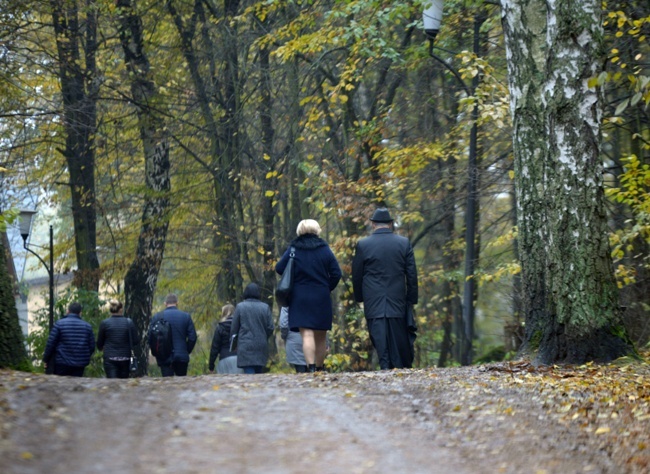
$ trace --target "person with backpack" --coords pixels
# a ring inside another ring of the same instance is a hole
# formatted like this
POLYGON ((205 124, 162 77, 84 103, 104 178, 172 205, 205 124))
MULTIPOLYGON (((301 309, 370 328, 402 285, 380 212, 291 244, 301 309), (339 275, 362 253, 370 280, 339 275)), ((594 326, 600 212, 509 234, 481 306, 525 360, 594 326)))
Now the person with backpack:
POLYGON ((230 352, 230 335, 233 315, 236 308, 232 304, 228 304, 222 307, 222 318, 217 327, 214 333, 209 360, 209 368, 210 372, 214 371, 216 358, 220 358, 217 367, 217 374, 240 374, 244 373, 243 369, 237 368, 237 352, 230 352))
POLYGON ((191 353, 197 343, 197 335, 193 321, 189 313, 177 309, 178 301, 178 296, 172 293, 166 296, 165 303, 166 309, 153 316, 148 332, 148 337, 151 353, 155 356, 163 377, 178 376, 186 376, 191 353))
POLYGON ((139 342, 135 325, 131 319, 123 316, 122 312, 123 304, 119 301, 114 299, 109 301, 109 309, 111 316, 100 323, 97 339, 97 349, 103 352, 103 361, 105 373, 107 378, 119 378, 124 379, 129 378, 130 366, 130 360, 133 349, 139 342))
POLYGON ((90 363, 91 356, 95 350, 95 340, 91 325, 81 319, 82 305, 77 302, 72 302, 68 307, 68 314, 54 324, 48 338, 43 358, 47 369, 50 363, 54 363, 53 373, 56 375, 82 377, 86 366, 90 363))

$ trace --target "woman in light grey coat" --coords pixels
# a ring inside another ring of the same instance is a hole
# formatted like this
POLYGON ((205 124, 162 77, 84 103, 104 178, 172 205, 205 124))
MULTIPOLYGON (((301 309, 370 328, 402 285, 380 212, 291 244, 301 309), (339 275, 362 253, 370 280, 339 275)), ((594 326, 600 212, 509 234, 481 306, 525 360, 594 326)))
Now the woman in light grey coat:
POLYGON ((244 301, 237 304, 233 318, 230 336, 237 334, 237 366, 244 369, 244 373, 251 374, 262 372, 267 363, 268 357, 268 338, 272 335, 274 327, 270 306, 260 301, 261 295, 260 287, 254 283, 250 283, 246 288, 243 295, 244 301))
POLYGON ((304 356, 303 350, 302 337, 299 332, 290 331, 288 320, 288 308, 284 306, 281 310, 279 323, 281 332, 281 336, 285 343, 286 361, 294 367, 297 373, 303 373, 307 371, 307 365, 304 356))

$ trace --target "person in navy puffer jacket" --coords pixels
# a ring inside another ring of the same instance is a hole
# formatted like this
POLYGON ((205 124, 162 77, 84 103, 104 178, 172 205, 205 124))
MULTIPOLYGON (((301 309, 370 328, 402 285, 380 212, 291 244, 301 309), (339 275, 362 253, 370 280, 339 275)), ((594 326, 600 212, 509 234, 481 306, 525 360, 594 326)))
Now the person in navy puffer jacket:
POLYGON ((54 375, 82 377, 85 367, 90 363, 90 359, 95 349, 95 338, 90 324, 81 319, 82 305, 77 302, 72 302, 68 308, 68 314, 54 324, 49 336, 43 357, 46 367, 54 361, 54 375))

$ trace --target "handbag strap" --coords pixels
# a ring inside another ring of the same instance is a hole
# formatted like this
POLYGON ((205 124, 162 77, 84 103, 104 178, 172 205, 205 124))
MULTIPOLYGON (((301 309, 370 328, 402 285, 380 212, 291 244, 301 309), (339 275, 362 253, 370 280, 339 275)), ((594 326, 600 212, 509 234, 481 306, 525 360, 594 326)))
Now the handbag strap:
POLYGON ((290 253, 289 256, 292 260, 295 256, 295 247, 292 246, 290 249, 290 253))
POLYGON ((128 331, 130 350, 130 351, 133 356, 133 343, 132 338, 131 327, 133 324, 132 320, 129 318, 127 318, 128 324, 128 331))

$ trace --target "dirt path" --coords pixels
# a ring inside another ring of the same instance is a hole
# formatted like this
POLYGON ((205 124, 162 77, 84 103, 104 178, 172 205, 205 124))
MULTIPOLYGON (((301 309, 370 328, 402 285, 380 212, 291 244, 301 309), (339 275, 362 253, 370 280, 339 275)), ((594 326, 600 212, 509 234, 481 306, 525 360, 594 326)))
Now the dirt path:
POLYGON ((127 380, 77 379, 0 371, 0 472, 5 473, 225 473, 457 473, 624 473, 605 453, 596 451, 569 428, 544 422, 525 393, 494 393, 493 399, 468 400, 462 389, 473 369, 402 371, 352 374, 225 376, 212 375, 170 379, 148 378, 127 380), (458 406, 476 407, 481 417, 466 413, 458 406), (516 417, 507 411, 517 410, 516 417))

